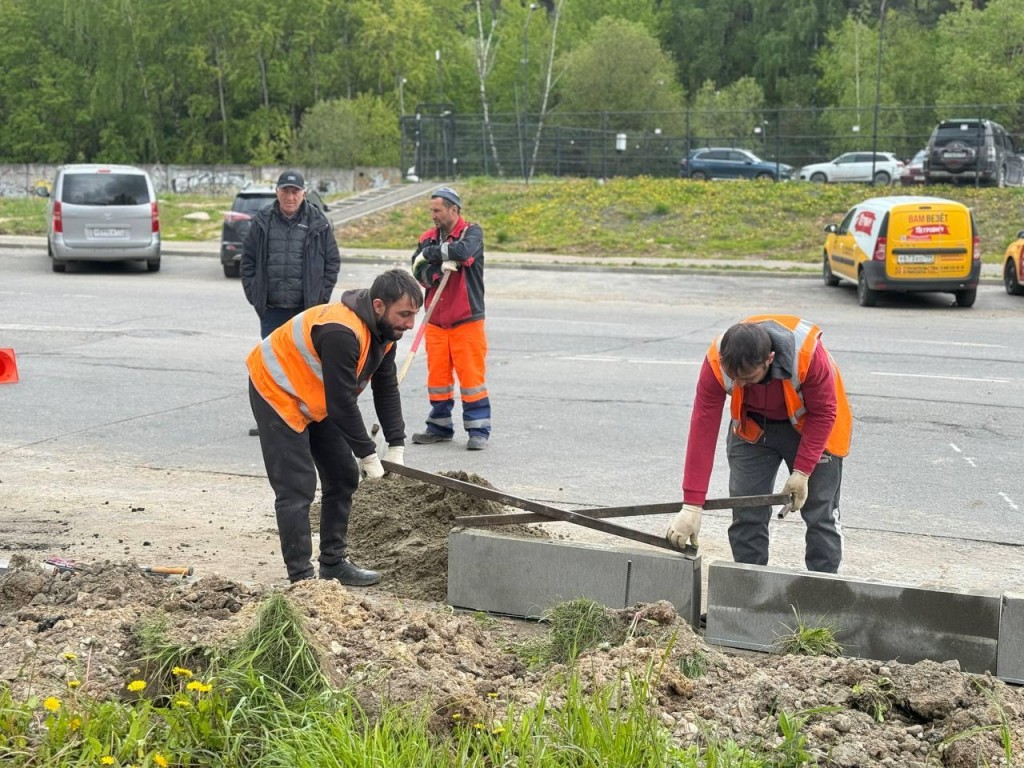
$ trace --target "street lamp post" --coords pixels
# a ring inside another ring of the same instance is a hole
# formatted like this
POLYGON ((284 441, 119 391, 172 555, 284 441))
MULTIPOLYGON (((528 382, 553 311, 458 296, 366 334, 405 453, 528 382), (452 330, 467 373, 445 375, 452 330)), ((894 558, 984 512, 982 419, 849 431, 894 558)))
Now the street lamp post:
POLYGON ((407 82, 406 78, 400 75, 398 77, 399 98, 400 102, 400 116, 404 116, 404 86, 407 82))
POLYGON ((874 119, 872 153, 872 176, 870 184, 875 186, 875 178, 877 158, 877 147, 880 95, 882 71, 883 36, 886 11, 886 0, 881 0, 878 38, 878 50, 876 80, 876 97, 874 111, 874 119))
POLYGON ((441 51, 437 48, 435 51, 435 59, 437 63, 438 77, 439 98, 438 103, 443 105, 444 101, 443 72, 441 58, 441 51))
POLYGON ((526 165, 524 146, 524 142, 528 117, 528 60, 529 56, 528 39, 529 24, 533 12, 539 8, 539 3, 530 3, 524 23, 523 34, 523 54, 520 62, 521 66, 520 76, 521 86, 515 89, 517 94, 517 102, 519 145, 520 162, 524 183, 529 184, 529 172, 526 165))

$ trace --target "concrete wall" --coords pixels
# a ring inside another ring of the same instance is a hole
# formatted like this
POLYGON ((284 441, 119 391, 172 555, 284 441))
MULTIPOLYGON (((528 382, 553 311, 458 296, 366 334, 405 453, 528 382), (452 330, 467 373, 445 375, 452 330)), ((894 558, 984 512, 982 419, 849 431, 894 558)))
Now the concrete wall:
MULTIPOLYGON (((288 166, 252 166, 230 165, 205 166, 165 165, 138 165, 150 173, 159 193, 232 194, 248 183, 273 183, 288 166)), ((338 169, 298 167, 308 184, 323 193, 356 192, 399 184, 403 180, 398 168, 372 168, 338 169)), ((38 187, 50 188, 58 166, 53 164, 0 164, 0 197, 24 197, 34 194, 38 187)))

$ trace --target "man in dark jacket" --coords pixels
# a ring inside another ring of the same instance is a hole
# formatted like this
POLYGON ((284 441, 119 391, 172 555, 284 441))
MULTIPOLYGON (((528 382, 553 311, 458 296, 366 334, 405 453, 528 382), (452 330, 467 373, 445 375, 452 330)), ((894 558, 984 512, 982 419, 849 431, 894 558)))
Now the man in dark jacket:
POLYGON ((240 266, 241 279, 246 298, 255 309, 260 319, 262 338, 304 309, 328 302, 336 283, 340 265, 340 256, 331 224, 320 210, 306 201, 304 179, 297 171, 291 170, 280 175, 277 184, 277 202, 255 214, 244 243, 240 266))
POLYGON ((314 577, 309 511, 319 477, 322 490, 318 576, 354 586, 366 586, 379 581, 379 573, 356 566, 347 556, 347 534, 352 498, 360 479, 376 481, 386 474, 373 441, 368 434, 356 399, 369 383, 376 413, 389 447, 383 459, 403 464, 405 430, 395 362, 397 341, 412 327, 423 300, 422 290, 409 273, 395 269, 379 275, 369 289, 344 291, 340 301, 307 309, 262 340, 248 357, 250 403, 258 426, 262 452, 269 481, 275 493, 275 510, 282 551, 289 579, 293 582, 314 577))

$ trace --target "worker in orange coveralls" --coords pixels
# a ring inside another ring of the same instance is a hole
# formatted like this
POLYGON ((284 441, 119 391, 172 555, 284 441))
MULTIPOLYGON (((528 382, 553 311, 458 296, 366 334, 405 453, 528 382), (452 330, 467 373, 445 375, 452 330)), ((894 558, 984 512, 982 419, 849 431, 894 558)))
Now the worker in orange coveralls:
POLYGON ((425 306, 430 307, 437 302, 425 331, 428 374, 428 395, 431 407, 424 432, 412 434, 412 442, 418 444, 450 442, 454 438, 453 413, 456 376, 462 403, 463 426, 468 433, 467 450, 482 450, 487 446, 491 430, 491 409, 486 380, 487 337, 485 332, 484 283, 484 250, 482 230, 478 224, 468 222, 461 216, 461 198, 454 189, 443 187, 434 191, 430 199, 430 214, 435 226, 422 234, 413 257, 413 275, 427 289, 425 306), (443 291, 438 289, 445 273, 451 273, 443 291))

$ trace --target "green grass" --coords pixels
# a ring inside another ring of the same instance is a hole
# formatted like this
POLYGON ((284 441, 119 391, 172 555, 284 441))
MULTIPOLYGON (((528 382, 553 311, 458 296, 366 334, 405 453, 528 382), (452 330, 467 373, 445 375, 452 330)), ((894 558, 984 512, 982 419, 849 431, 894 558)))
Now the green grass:
POLYGON ((830 624, 812 624, 803 620, 794 606, 795 623, 793 627, 786 627, 787 632, 781 634, 775 643, 779 653, 790 655, 839 657, 843 654, 843 647, 837 640, 838 628, 830 624))
MULTIPOLYGON (((704 734, 697 743, 682 748, 652 713, 661 694, 657 685, 671 649, 644 669, 625 669, 606 686, 594 686, 572 665, 530 706, 498 705, 496 693, 480 694, 480 700, 455 706, 426 701, 412 704, 385 702, 371 713, 361 708, 354 691, 333 689, 321 670, 319 653, 306 637, 301 618, 282 594, 267 599, 252 630, 228 648, 180 648, 181 658, 200 663, 192 669, 173 664, 174 646, 164 638, 164 622, 148 619, 137 628, 134 639, 144 656, 138 661, 143 677, 130 675, 120 696, 98 698, 77 695, 78 686, 70 687, 67 696, 16 700, 6 686, 0 685, 0 764, 13 768, 104 765, 173 768, 216 765, 225 768, 326 768, 386 766, 393 768, 488 768, 495 766, 530 768, 583 768, 587 766, 638 766, 686 768, 759 768, 814 765, 802 730, 810 713, 777 713, 779 737, 767 744, 739 745, 704 734)), ((577 616, 581 627, 565 628, 572 650, 601 623, 580 602, 562 617, 577 616)), ((73 654, 65 654, 68 665, 81 663, 73 654)))
MULTIPOLYGON (((832 185, 750 182, 698 182, 676 179, 624 178, 601 182, 585 179, 538 179, 530 183, 474 178, 456 182, 465 203, 465 217, 483 225, 488 250, 612 256, 665 257, 667 263, 674 258, 760 258, 818 263, 826 224, 839 222, 846 211, 861 200, 878 195, 928 194, 963 202, 974 210, 985 263, 999 263, 1005 248, 1024 224, 1024 189, 976 189, 972 187, 938 186, 909 190, 898 187, 878 188, 852 184, 832 185)), ((338 240, 342 246, 411 249, 424 229, 430 226, 426 201, 421 199, 338 228, 338 240)), ((162 229, 165 240, 214 240, 219 236, 223 212, 230 208, 232 198, 168 194, 159 196, 162 229), (206 222, 186 222, 185 214, 204 210, 211 218, 206 222)), ((45 234, 45 199, 0 199, 0 234, 45 234)))

